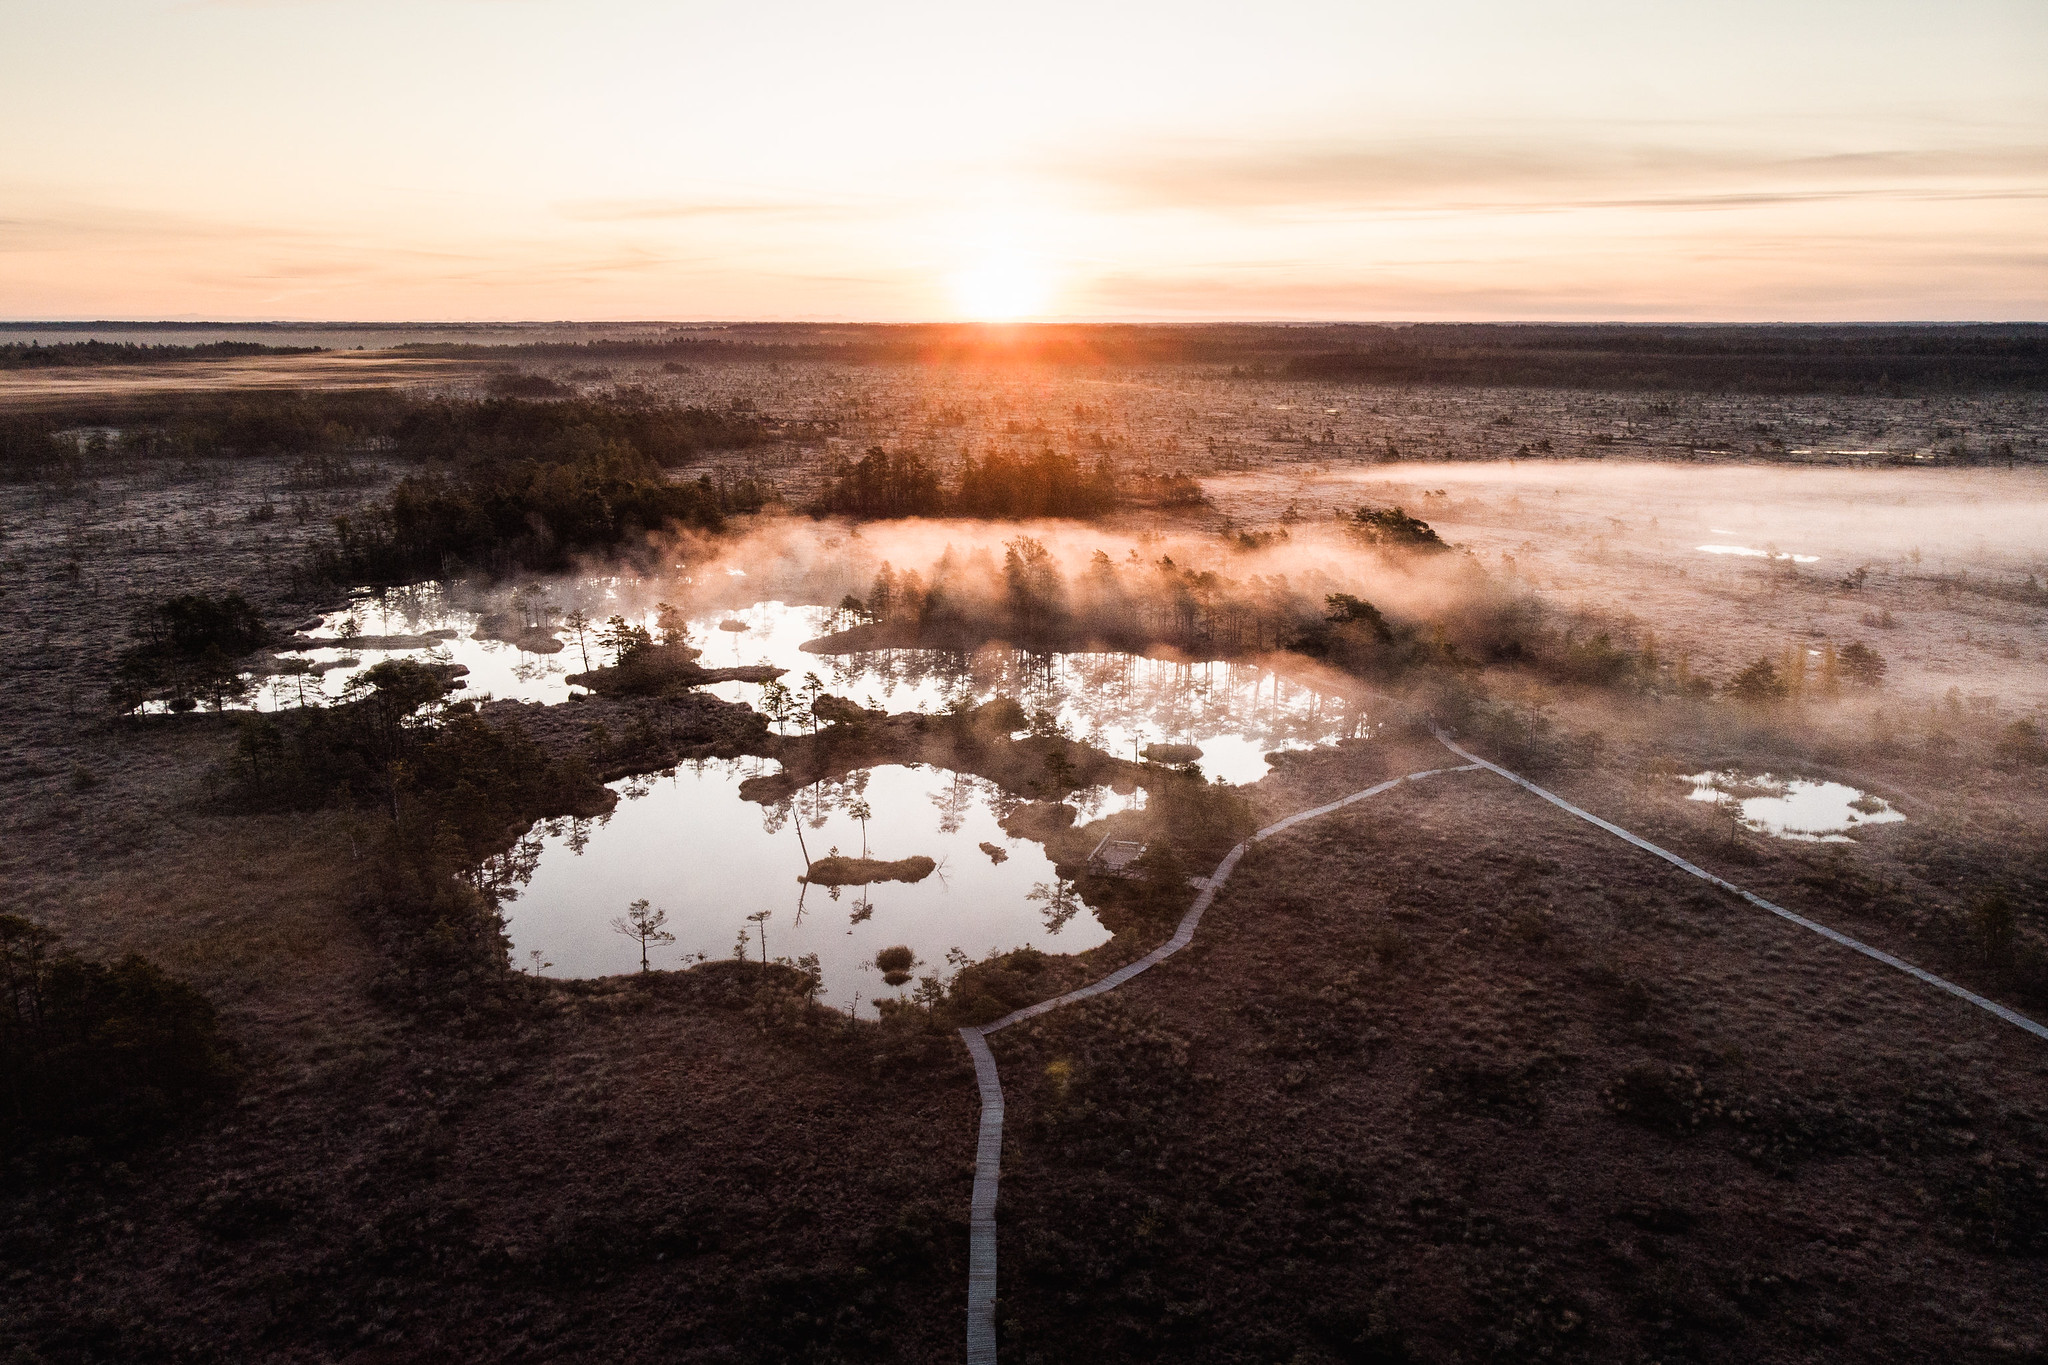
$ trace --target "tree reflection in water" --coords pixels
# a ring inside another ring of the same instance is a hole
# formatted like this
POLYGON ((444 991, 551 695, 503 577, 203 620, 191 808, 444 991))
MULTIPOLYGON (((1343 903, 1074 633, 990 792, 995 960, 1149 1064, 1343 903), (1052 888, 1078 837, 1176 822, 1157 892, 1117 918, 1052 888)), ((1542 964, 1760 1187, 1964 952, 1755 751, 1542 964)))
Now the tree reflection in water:
POLYGON ((1255 761, 1271 749, 1324 743, 1367 733, 1372 723, 1361 702, 1291 681, 1257 663, 1221 661, 1186 662, 1116 653, 1040 653, 989 645, 973 652, 897 648, 825 657, 820 670, 831 691, 886 709, 936 709, 936 699, 964 698, 975 704, 1001 694, 1016 697, 1028 712, 1044 712, 1048 725, 1107 751, 1135 758, 1147 742, 1229 742, 1228 751, 1205 765, 1217 776, 1242 783, 1265 775, 1255 761))
POLYGON ((1043 924, 1048 933, 1057 935, 1085 906, 1072 881, 1064 877, 1057 877, 1053 883, 1037 883, 1026 899, 1043 904, 1043 924))

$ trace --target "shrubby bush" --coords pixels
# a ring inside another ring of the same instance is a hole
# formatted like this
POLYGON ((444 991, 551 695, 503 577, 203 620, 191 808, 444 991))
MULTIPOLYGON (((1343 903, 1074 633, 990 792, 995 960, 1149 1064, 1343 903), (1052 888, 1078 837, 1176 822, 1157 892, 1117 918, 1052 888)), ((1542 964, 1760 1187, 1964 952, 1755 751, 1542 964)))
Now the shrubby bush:
POLYGON ((154 695, 168 695, 173 703, 205 700, 216 710, 247 695, 248 686, 238 662, 265 642, 268 633, 259 614, 239 593, 229 593, 216 597, 205 594, 184 594, 154 602, 139 614, 134 629, 139 641, 119 657, 109 697, 119 711, 132 711, 154 695))
POLYGON ((865 519, 950 515, 991 519, 1090 518, 1115 510, 1128 499, 1107 459, 1084 471, 1075 456, 1048 448, 1031 455, 1013 455, 999 451, 963 461, 953 488, 946 490, 936 469, 920 454, 870 447, 858 462, 838 468, 820 500, 819 511, 865 519))
POLYGON ((56 933, 22 917, 0 914, 0 1149, 16 1155, 54 1140, 79 1153, 111 1152, 150 1137, 228 1092, 232 1072, 211 1005, 203 995, 132 953, 110 966, 62 950, 56 933))
POLYGON ((495 574, 566 569, 578 552, 614 549, 672 523, 716 529, 728 511, 758 509, 766 495, 755 485, 720 490, 706 478, 693 483, 670 483, 652 461, 627 444, 596 442, 553 461, 531 458, 478 460, 451 472, 411 475, 401 480, 385 504, 365 518, 338 518, 333 542, 315 553, 305 573, 311 582, 400 582, 476 569, 495 574))
POLYGON ((1347 528, 1356 539, 1366 545, 1432 554, 1449 552, 1451 548, 1427 523, 1409 515, 1401 507, 1381 508, 1361 506, 1354 514, 1347 528))

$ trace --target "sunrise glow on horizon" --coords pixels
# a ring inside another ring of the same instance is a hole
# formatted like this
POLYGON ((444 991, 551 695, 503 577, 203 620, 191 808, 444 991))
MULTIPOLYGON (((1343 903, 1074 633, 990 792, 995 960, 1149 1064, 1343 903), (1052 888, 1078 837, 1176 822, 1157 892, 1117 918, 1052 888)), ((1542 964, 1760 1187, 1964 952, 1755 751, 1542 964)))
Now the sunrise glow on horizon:
POLYGON ((2034 319, 2048 313, 2048 8, 2025 0, 1969 0, 1952 6, 1733 3, 1706 14, 1605 1, 1534 6, 1479 0, 1430 7, 1296 0, 1255 13, 1209 5, 1055 3, 1018 15, 921 2, 859 12, 809 2, 766 12, 645 0, 364 0, 82 0, 16 6, 0 56, 12 123, 0 159, 0 317, 755 319, 2034 319))

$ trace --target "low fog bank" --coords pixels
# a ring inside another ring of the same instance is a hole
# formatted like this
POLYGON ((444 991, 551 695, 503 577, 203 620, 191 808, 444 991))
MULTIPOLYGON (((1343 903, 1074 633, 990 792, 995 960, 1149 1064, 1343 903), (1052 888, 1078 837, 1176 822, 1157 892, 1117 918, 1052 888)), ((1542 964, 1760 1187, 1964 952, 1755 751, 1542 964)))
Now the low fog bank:
POLYGON ((1473 552, 1490 571, 1511 576, 1550 606, 1630 637, 1653 631, 1668 651, 1684 650, 1701 671, 1722 673, 1795 647, 1819 652, 1859 643, 1890 661, 1886 684, 1896 694, 2034 712, 2048 705, 2048 482, 2040 470, 1791 470, 1773 467, 1516 461, 1320 468, 1295 476, 1259 474, 1208 479, 1203 486, 1221 514, 1242 527, 1331 516, 1365 501, 1400 503, 1473 552))
MULTIPOLYGON (((1188 530, 1164 532, 1064 521, 906 520, 857 524, 765 517, 736 537, 684 536, 662 543, 669 571, 657 576, 667 590, 687 593, 696 604, 739 605, 770 596, 832 607, 849 595, 865 601, 885 567, 894 575, 916 574, 928 589, 957 595, 967 613, 1000 618, 1022 608, 1021 595, 1035 590, 1082 609, 1110 591, 1104 580, 1113 578, 1130 598, 1187 598, 1199 617, 1210 607, 1259 591, 1274 611, 1281 600, 1312 599, 1318 615, 1328 593, 1354 593, 1408 618, 1428 618, 1452 611, 1486 590, 1485 575, 1461 555, 1420 556, 1364 550, 1336 523, 1237 540, 1188 530)), ((1197 618, 1181 632, 1194 642, 1210 639, 1220 627, 1197 618)), ((1167 603, 1147 600, 1141 606, 1165 610, 1167 603)))
POLYGON ((1431 463, 1335 468, 1298 478, 1281 475, 1225 476, 1204 481, 1205 492, 1226 507, 1248 496, 1268 500, 1284 489, 1288 498, 1344 507, 1363 498, 1425 505, 1450 524, 1495 524, 1518 512, 1539 521, 1549 515, 1600 516, 1617 522, 1616 535, 1735 536, 1759 548, 1770 542, 1789 552, 1853 560, 1907 560, 1917 552, 1929 567, 1972 567, 2048 575, 2048 470, 2035 468, 1894 470, 1800 469, 1749 464, 1670 464, 1567 461, 1496 461, 1484 463, 1431 463))

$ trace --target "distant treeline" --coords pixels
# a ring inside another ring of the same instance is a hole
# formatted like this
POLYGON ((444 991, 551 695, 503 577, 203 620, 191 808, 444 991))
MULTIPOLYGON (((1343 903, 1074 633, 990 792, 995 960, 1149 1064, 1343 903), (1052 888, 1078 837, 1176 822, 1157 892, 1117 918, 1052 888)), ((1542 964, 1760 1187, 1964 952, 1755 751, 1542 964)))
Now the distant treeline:
POLYGON ((122 343, 89 340, 41 345, 33 340, 25 345, 14 343, 0 344, 0 370, 35 369, 227 359, 264 355, 281 356, 319 353, 326 348, 266 345, 252 342, 224 341, 191 345, 122 343))
POLYGON ((448 358, 514 357, 684 362, 818 360, 860 363, 1129 365, 1183 363, 1227 364, 1252 375, 1329 381, 1788 393, 1834 391, 2029 389, 2048 387, 2048 326, 2033 324, 1818 325, 1268 324, 1129 325, 1037 324, 803 325, 755 324, 665 337, 495 346, 432 344, 401 348, 411 354, 448 358))
MULTIPOLYGON (((2048 388, 2048 326, 2037 324, 1705 325, 1649 324, 774 324, 762 322, 577 341, 520 339, 521 327, 500 327, 501 344, 420 342, 393 348, 402 355, 442 359, 670 363, 821 361, 847 363, 1128 365, 1197 363, 1227 365, 1253 376, 1368 383, 1526 386, 1767 393, 2048 388)), ((189 347, 91 342, 0 347, 0 367, 117 363, 299 351, 249 342, 220 342, 189 347)))
POLYGON ((845 362, 1124 364, 1250 358, 1264 353, 1272 327, 1225 325, 1194 327, 1123 325, 844 324, 838 325, 740 324, 719 329, 716 335, 696 330, 665 337, 598 339, 578 342, 542 341, 521 344, 417 343, 394 348, 404 354, 443 359, 531 358, 561 360, 667 361, 684 362, 818 360, 845 362))
POLYGON ((1343 349, 1290 358, 1282 373, 1291 378, 1369 383, 1417 383, 1767 393, 1846 392, 2048 388, 2048 327, 2025 325, 1813 327, 1643 327, 1419 325, 1392 330, 1358 329, 1343 349))

